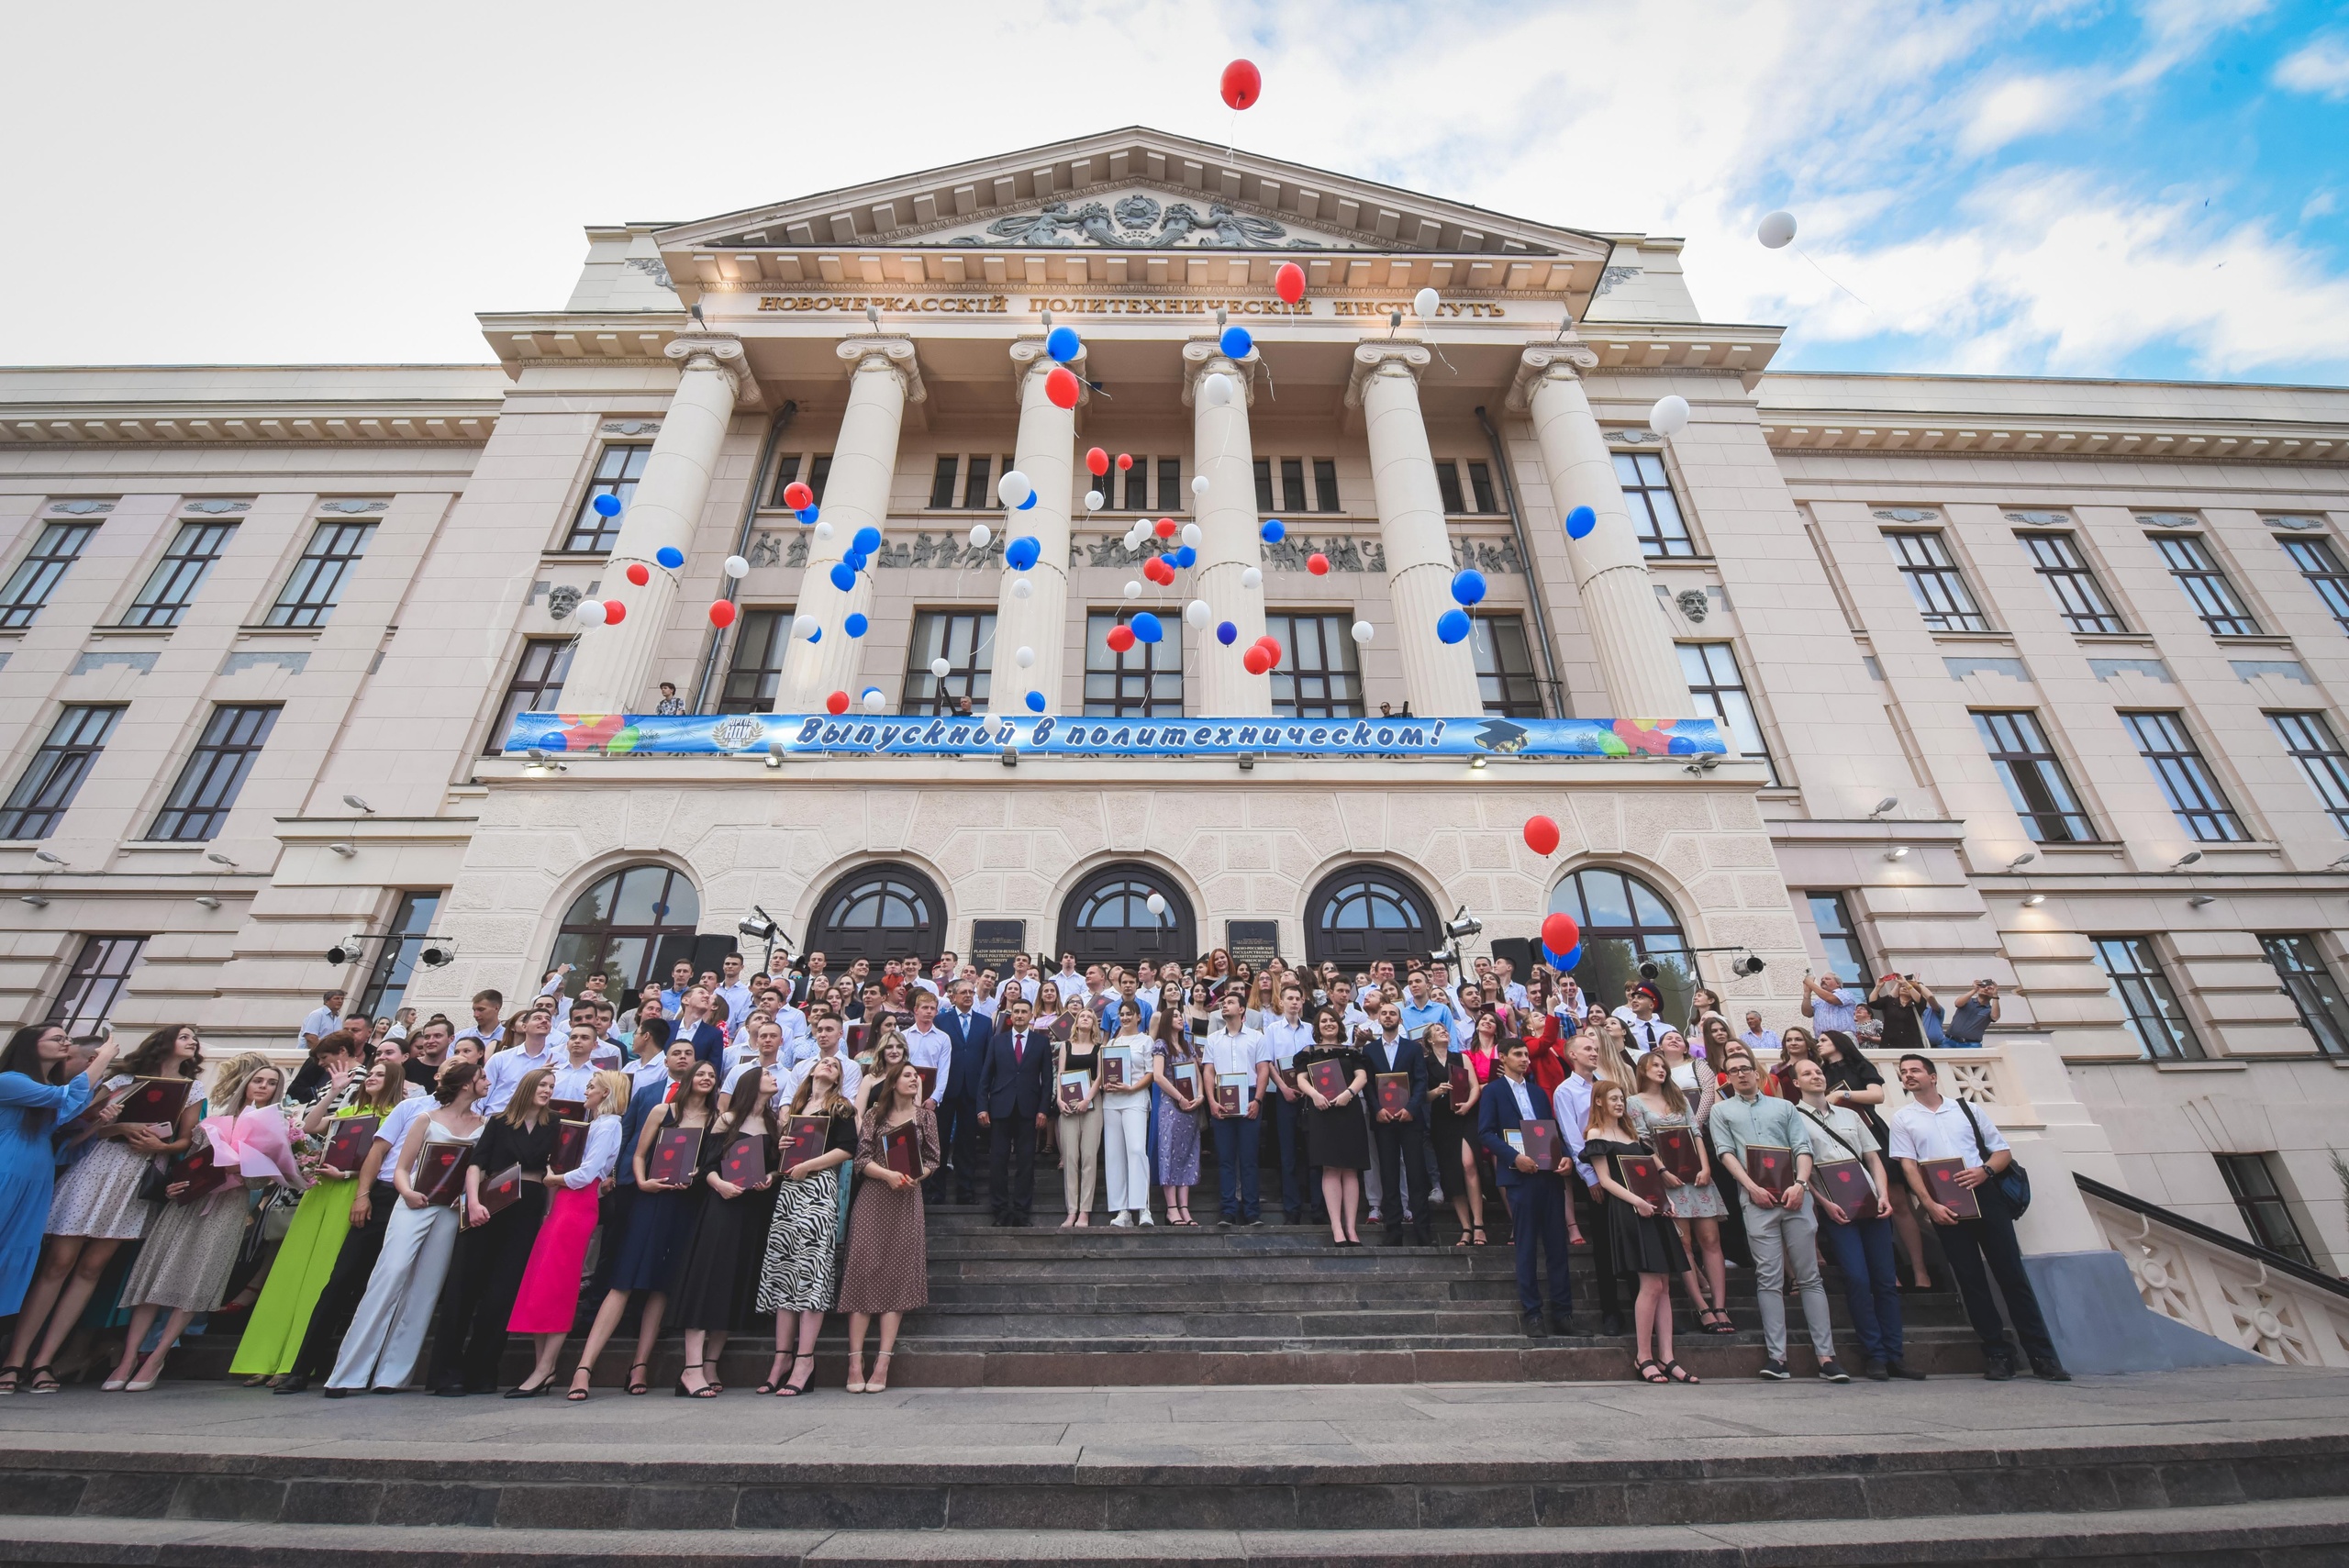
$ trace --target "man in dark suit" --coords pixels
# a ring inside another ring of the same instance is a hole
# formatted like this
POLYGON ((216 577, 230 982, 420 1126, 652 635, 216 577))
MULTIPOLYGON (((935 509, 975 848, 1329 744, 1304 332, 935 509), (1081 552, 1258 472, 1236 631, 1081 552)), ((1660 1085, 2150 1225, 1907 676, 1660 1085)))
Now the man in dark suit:
MULTIPOLYGON (((1529 1337, 1541 1338, 1564 1328, 1572 1308, 1564 1177, 1554 1171, 1543 1171, 1508 1142, 1508 1134, 1520 1131, 1526 1121, 1553 1121, 1543 1114, 1550 1103, 1531 1077, 1531 1058, 1522 1040, 1509 1040, 1505 1043, 1478 1106, 1478 1142, 1492 1157, 1499 1183, 1508 1193, 1523 1327, 1529 1337), (1537 1248, 1548 1276, 1551 1318, 1545 1321, 1537 1270, 1537 1248)), ((1562 1155, 1566 1147, 1562 1138, 1557 1140, 1562 1155)))
POLYGON ((1389 1000, 1379 1008, 1380 1032, 1369 1040, 1364 1050, 1373 1085, 1374 1124, 1388 1245, 1399 1244, 1404 1235, 1406 1200, 1416 1214, 1416 1236, 1421 1245, 1433 1244, 1433 1228, 1428 1195, 1427 1101, 1428 1084, 1425 1056, 1419 1045, 1400 1033, 1400 1010, 1389 1000), (1408 1093, 1407 1108, 1386 1110, 1377 1086, 1379 1074, 1404 1074, 1408 1093))
POLYGON ((1013 1228, 1030 1225, 1038 1138, 1043 1126, 1045 1098, 1052 1070, 1053 1046, 1047 1031, 1030 1029, 1031 1005, 1022 998, 1010 1004, 1008 1027, 994 1032, 982 1059, 976 1085, 977 1122, 990 1132, 990 1197, 996 1227, 1013 1228))
MULTIPOLYGON (((974 1201, 979 1162, 978 1082, 993 1035, 992 1020, 975 1010, 973 982, 963 978, 949 986, 949 1005, 938 1014, 935 1026, 948 1036, 952 1049, 947 1086, 938 1106, 940 1142, 952 1167, 952 1189, 955 1202, 965 1204, 974 1201)), ((942 1164, 932 1179, 931 1201, 944 1201, 947 1189, 946 1167, 942 1164)))

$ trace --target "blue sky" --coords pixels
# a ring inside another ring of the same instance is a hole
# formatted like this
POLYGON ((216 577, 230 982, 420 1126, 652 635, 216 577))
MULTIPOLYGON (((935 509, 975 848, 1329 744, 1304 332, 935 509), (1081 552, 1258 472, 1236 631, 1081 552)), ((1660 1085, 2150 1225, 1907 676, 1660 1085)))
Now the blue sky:
POLYGON ((1707 317, 1790 326, 1781 367, 2349 383, 2349 9, 2299 0, 1712 0, 1439 7, 1376 0, 1218 0, 1214 3, 909 0, 876 28, 869 12, 721 0, 667 13, 617 0, 420 0, 389 12, 258 1, 205 8, 133 1, 118 7, 42 7, 17 24, 27 72, 0 104, 0 137, 47 151, 12 172, 11 244, 0 247, 0 363, 483 361, 474 311, 559 306, 576 272, 587 223, 687 218, 1137 122, 1577 227, 1674 233, 1707 317), (1214 96, 1222 61, 1244 52, 1264 67, 1264 100, 1236 120, 1214 96), (1798 251, 1760 249, 1753 224, 1774 206, 1798 215, 1798 251))

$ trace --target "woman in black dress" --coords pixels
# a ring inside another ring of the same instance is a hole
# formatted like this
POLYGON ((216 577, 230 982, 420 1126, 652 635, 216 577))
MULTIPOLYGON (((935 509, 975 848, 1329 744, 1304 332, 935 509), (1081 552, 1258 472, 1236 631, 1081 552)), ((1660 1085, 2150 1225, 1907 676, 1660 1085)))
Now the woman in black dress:
POLYGON ((1368 1129, 1360 1099, 1369 1081, 1364 1055, 1345 1040, 1342 1020, 1336 1012, 1326 1008, 1316 1017, 1314 1042, 1297 1058, 1297 1088, 1311 1103, 1305 1120, 1308 1164, 1320 1167, 1323 1194, 1336 1246, 1362 1246, 1358 1228, 1362 1173, 1371 1164, 1368 1129), (1327 1061, 1336 1062, 1343 1086, 1334 1096, 1325 1096, 1313 1084, 1313 1064, 1327 1061))
POLYGON ((1431 1021, 1422 1031, 1422 1047, 1427 1058, 1431 1152, 1463 1230, 1456 1246, 1486 1245, 1482 1218, 1483 1195, 1475 1157, 1476 1106, 1484 1086, 1465 1054, 1454 1051, 1449 1029, 1441 1021, 1431 1021), (1456 1106, 1453 1101, 1462 1080, 1466 1091, 1456 1106), (1460 1072, 1453 1071, 1454 1056, 1458 1056, 1460 1072))
POLYGON ((465 1176, 464 1229, 457 1240, 450 1277, 440 1302, 427 1385, 435 1396, 494 1392, 511 1314, 549 1198, 543 1178, 558 1136, 560 1119, 551 1111, 555 1071, 540 1067, 523 1074, 505 1112, 484 1126, 465 1176), (513 1201, 493 1216, 480 1202, 484 1184, 518 1166, 525 1176, 513 1201))
POLYGON ((1624 1180, 1620 1162, 1624 1156, 1653 1154, 1651 1147, 1637 1137, 1627 1117, 1627 1100, 1620 1086, 1602 1080, 1594 1088, 1583 1153, 1610 1201, 1603 1206, 1616 1265, 1639 1276, 1635 1317, 1637 1371, 1644 1383, 1700 1382, 1673 1359, 1669 1280, 1688 1271, 1689 1264, 1674 1222, 1664 1207, 1634 1194, 1624 1180), (1656 1357, 1650 1356, 1652 1338, 1656 1357))
POLYGON ((703 1189, 692 1235, 686 1245, 671 1311, 672 1322, 684 1329, 685 1362, 675 1392, 681 1396, 713 1397, 723 1389, 715 1373, 729 1333, 746 1323, 763 1262, 774 1204, 774 1132, 770 1107, 773 1087, 763 1073, 746 1075, 730 1106, 715 1119, 702 1145, 696 1181, 703 1189), (744 1138, 763 1145, 763 1175, 743 1184, 727 1179, 720 1168, 729 1149, 744 1138))
POLYGON ((666 1183, 651 1179, 647 1164, 663 1132, 680 1129, 706 1129, 715 1117, 719 1072, 717 1062, 703 1061, 646 1118, 634 1147, 621 1156, 631 1161, 638 1195, 628 1207, 621 1236, 606 1235, 604 1244, 618 1249, 606 1296, 589 1331, 581 1363, 592 1366, 621 1322, 632 1292, 649 1292, 642 1307, 636 1361, 630 1365, 626 1392, 634 1396, 648 1393, 647 1373, 684 1256, 684 1241, 692 1232, 696 1195, 708 1191, 697 1181, 666 1183))

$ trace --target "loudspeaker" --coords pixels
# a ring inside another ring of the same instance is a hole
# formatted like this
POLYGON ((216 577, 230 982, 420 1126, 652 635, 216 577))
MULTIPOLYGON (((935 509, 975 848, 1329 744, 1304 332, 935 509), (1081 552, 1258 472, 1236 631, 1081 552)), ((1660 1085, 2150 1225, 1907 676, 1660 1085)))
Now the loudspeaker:
POLYGON ((1506 959, 1512 966, 1514 978, 1520 984, 1527 982, 1531 974, 1536 957, 1536 944, 1532 940, 1515 938, 1495 938, 1490 944, 1492 957, 1497 962, 1506 959))

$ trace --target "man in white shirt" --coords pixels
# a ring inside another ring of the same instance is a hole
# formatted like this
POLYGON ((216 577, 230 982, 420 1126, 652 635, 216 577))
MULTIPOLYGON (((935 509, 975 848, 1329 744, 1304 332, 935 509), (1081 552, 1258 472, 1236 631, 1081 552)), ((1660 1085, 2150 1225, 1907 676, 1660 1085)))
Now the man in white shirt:
POLYGON ((738 1021, 746 1020, 752 1010, 752 996, 750 988, 742 983, 743 961, 739 953, 729 952, 723 959, 721 964, 722 979, 715 994, 728 1002, 728 1018, 738 1021))
POLYGON ((1252 1227, 1260 1223, 1258 1149, 1261 1128, 1261 1103, 1272 1057, 1264 1033, 1245 1028, 1245 1001, 1236 988, 1228 989, 1221 1000, 1222 1025, 1203 1041, 1202 1055, 1212 1081, 1208 1099, 1219 1165, 1221 1224, 1252 1227), (1241 1086, 1241 1109, 1235 1113, 1225 1110, 1214 1088, 1235 1084, 1241 1086))
MULTIPOLYGON (((1315 1224, 1326 1219, 1326 1207, 1319 1199, 1319 1186, 1308 1162, 1304 1114, 1308 1105, 1294 1085, 1296 1057, 1313 1044, 1313 1026, 1304 1018, 1304 991, 1297 978, 1285 979, 1280 989, 1281 1012, 1264 1029, 1275 1073, 1272 1085, 1279 1095, 1272 1102, 1279 1147, 1278 1163, 1281 1178, 1284 1218, 1287 1224, 1299 1224, 1311 1199, 1315 1224)), ((1131 976, 1121 976, 1121 984, 1131 987, 1131 976)))
POLYGON ((551 1035, 540 1039, 538 1052, 531 1052, 527 1040, 513 1049, 497 1051, 487 1058, 485 1072, 486 1082, 480 1112, 485 1117, 497 1115, 505 1109, 523 1075, 533 1069, 558 1063, 551 1035))
POLYGON ((1499 978, 1502 995, 1510 1006, 1521 1009, 1530 1006, 1530 996, 1526 986, 1515 979, 1513 962, 1506 958, 1494 960, 1494 968, 1499 978))
POLYGON ((1599 1048, 1596 1037, 1584 1032, 1568 1039, 1563 1051, 1570 1071, 1552 1097, 1561 1137, 1575 1156, 1574 1173, 1565 1185, 1570 1244, 1587 1236, 1591 1244, 1601 1317, 1601 1332, 1613 1337, 1622 1332, 1616 1271, 1606 1218, 1598 1207, 1604 1199, 1593 1169, 1583 1156, 1599 1048))
POLYGON ((1035 973, 1030 961, 1025 953, 1015 955, 1013 962, 1013 977, 1019 987, 1018 995, 1032 1004, 1036 1000, 1041 982, 1035 973))
POLYGON ((1341 977, 1330 986, 1328 1006, 1340 1014, 1346 1041, 1352 1041, 1358 1032, 1369 1031, 1375 1028, 1371 1014, 1356 1003, 1353 983, 1341 977))
POLYGON ((2004 1382, 2015 1376, 2014 1354, 1989 1284, 1994 1276, 2035 1375, 2045 1382, 2068 1382, 2022 1262, 2010 1209, 2000 1191, 1999 1179, 2012 1163, 2012 1151, 1993 1122, 1965 1103, 1941 1094, 1934 1061, 1912 1053, 1899 1058, 1898 1075, 1910 1102, 1892 1115, 1887 1151, 1933 1224, 1972 1324, 1983 1346, 1987 1379, 2004 1382), (1980 1218, 1962 1218, 1934 1196, 1921 1167, 1924 1162, 1953 1159, 1963 1162, 1954 1182, 1974 1194, 1980 1218))
POLYGON ((472 1040, 476 1042, 484 1059, 504 1042, 506 1031, 499 1018, 503 1002, 502 994, 495 990, 484 990, 474 994, 471 1003, 473 1025, 456 1034, 455 1040, 472 1040))
POLYGON ((632 1040, 637 1055, 621 1069, 629 1080, 633 1091, 656 1079, 665 1083, 673 1077, 666 1057, 672 1038, 672 1026, 664 1018, 640 1020, 632 1040))
POLYGON ((841 1074, 841 1092, 843 1097, 853 1100, 862 1083, 862 1068, 854 1060, 844 1056, 841 1051, 841 1022, 828 1014, 819 1018, 813 1026, 814 1051, 793 1065, 784 1076, 777 1094, 785 1106, 795 1096, 814 1061, 820 1057, 838 1061, 841 1074))
POLYGON ((553 1097, 557 1101, 584 1102, 587 1082, 600 1070, 594 1058, 600 1042, 592 1016, 584 1012, 573 1020, 564 1035, 565 1050, 563 1060, 555 1066, 553 1097))
POLYGON ((908 1060, 918 1068, 931 1069, 929 1099, 935 1108, 948 1090, 952 1059, 952 1038, 935 1026, 940 1000, 931 991, 916 992, 913 1006, 914 1023, 902 1032, 908 1049, 908 1060))
POLYGON ((306 1016, 297 1031, 299 1049, 306 1055, 315 1051, 318 1040, 340 1028, 340 1013, 348 993, 339 989, 323 993, 323 1005, 306 1016))
POLYGON ((1653 986, 1642 985, 1633 995, 1631 1001, 1632 1017, 1625 1021, 1629 1045, 1634 1055, 1643 1055, 1655 1049, 1656 1044, 1665 1033, 1672 1032, 1672 1026, 1659 1016, 1660 996, 1653 986))
POLYGON ((778 1093, 788 1069, 780 1059, 784 1041, 782 1028, 771 1019, 761 1019, 751 1024, 750 1045, 731 1051, 722 1075, 721 1109, 728 1108, 753 1073, 763 1073, 770 1087, 778 1093))

